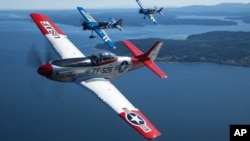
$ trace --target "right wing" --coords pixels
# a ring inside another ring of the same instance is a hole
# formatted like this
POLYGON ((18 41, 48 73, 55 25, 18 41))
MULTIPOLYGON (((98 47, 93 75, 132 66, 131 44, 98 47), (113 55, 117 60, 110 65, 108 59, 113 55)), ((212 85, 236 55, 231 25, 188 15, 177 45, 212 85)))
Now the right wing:
POLYGON ((110 81, 103 78, 95 78, 85 81, 75 82, 79 85, 89 89, 91 91, 101 100, 105 103, 111 108, 125 121, 143 136, 146 138, 151 140, 156 138, 161 135, 161 134, 147 118, 136 108, 124 97, 121 93, 110 81))
POLYGON ((85 9, 81 7, 77 7, 77 8, 84 18, 88 23, 92 22, 96 22, 96 21, 85 9))
POLYGON ((44 35, 49 41, 52 45, 57 54, 63 59, 68 58, 72 58, 85 57, 67 37, 50 19, 46 16, 41 14, 35 13, 31 13, 30 15, 33 20, 39 28, 44 35))
POLYGON ((116 47, 112 40, 111 40, 107 34, 104 30, 98 28, 94 28, 94 30, 98 35, 105 43, 107 45, 111 48, 115 49, 116 47))

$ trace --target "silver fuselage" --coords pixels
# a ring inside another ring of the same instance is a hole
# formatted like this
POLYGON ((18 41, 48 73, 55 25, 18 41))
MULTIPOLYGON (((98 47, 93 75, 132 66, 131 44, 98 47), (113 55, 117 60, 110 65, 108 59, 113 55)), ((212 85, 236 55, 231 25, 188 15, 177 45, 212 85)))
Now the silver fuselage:
MULTIPOLYGON (((113 60, 110 62, 106 62, 108 63, 103 62, 97 65, 88 63, 75 62, 71 62, 72 65, 65 66, 63 65, 58 65, 54 62, 51 62, 52 67, 53 71, 52 70, 52 75, 48 76, 47 78, 52 80, 64 82, 72 82, 80 80, 86 80, 92 78, 98 78, 113 79, 130 70, 132 67, 131 57, 118 57, 113 60)), ((70 59, 68 59, 64 61, 68 61, 70 59)), ((62 62, 65 60, 59 60, 62 62)))

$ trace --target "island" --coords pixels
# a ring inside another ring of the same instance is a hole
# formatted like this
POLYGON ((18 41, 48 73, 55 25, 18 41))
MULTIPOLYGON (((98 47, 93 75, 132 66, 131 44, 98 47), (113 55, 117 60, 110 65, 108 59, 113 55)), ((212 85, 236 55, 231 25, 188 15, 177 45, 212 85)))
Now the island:
MULTIPOLYGON (((206 62, 222 64, 239 66, 250 67, 250 32, 246 32, 240 31, 236 32, 226 31, 214 31, 205 33, 192 35, 188 36, 185 40, 163 39, 153 38, 141 39, 137 39, 129 40, 132 42, 140 49, 144 52, 148 50, 156 41, 163 41, 164 44, 161 49, 156 61, 167 62, 206 62)), ((122 41, 118 41, 120 42, 115 42, 117 48, 116 50, 108 49, 104 44, 100 44, 96 45, 96 48, 101 49, 107 49, 112 52, 118 55, 132 55, 127 48, 123 45, 122 41)))

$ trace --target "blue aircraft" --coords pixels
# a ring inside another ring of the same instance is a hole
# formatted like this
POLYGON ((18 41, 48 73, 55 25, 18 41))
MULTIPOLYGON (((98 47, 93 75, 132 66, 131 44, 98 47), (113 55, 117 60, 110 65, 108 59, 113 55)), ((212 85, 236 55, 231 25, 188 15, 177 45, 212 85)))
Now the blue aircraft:
POLYGON ((85 20, 82 25, 83 26, 83 30, 90 30, 92 31, 90 36, 88 37, 91 39, 96 37, 93 35, 93 31, 95 31, 106 44, 107 45, 110 47, 115 49, 116 48, 113 42, 109 37, 105 31, 102 29, 117 28, 118 30, 122 30, 122 19, 121 19, 117 21, 113 18, 110 18, 110 22, 105 22, 107 21, 101 22, 97 22, 85 9, 81 7, 77 7, 77 8, 84 18, 85 20))
POLYGON ((152 21, 153 21, 153 23, 157 25, 158 23, 156 19, 154 18, 153 14, 158 13, 161 15, 163 15, 163 11, 162 13, 163 9, 163 7, 159 9, 158 10, 156 6, 155 9, 148 9, 144 8, 143 4, 139 1, 141 0, 136 0, 136 1, 140 7, 139 13, 142 14, 144 14, 144 17, 143 17, 145 20, 146 16, 152 21))

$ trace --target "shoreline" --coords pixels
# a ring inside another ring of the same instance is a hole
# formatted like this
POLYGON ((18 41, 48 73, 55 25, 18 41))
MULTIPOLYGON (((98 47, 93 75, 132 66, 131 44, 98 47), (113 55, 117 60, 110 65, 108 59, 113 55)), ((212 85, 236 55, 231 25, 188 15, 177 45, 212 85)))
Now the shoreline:
MULTIPOLYGON (((204 62, 220 64, 237 66, 250 67, 250 32, 236 31, 235 32, 229 31, 214 31, 212 32, 208 32, 200 34, 195 34, 188 36, 186 40, 162 39, 157 38, 135 39, 129 40, 134 44, 141 50, 145 53, 156 41, 160 40, 163 41, 163 45, 156 60, 160 62, 204 62)), ((124 46, 118 48, 115 50, 107 49, 108 50, 118 55, 131 55, 127 48, 123 44, 121 41, 115 42, 116 46, 124 46)), ((97 44, 94 48, 101 49, 106 49, 105 44, 97 44)))

